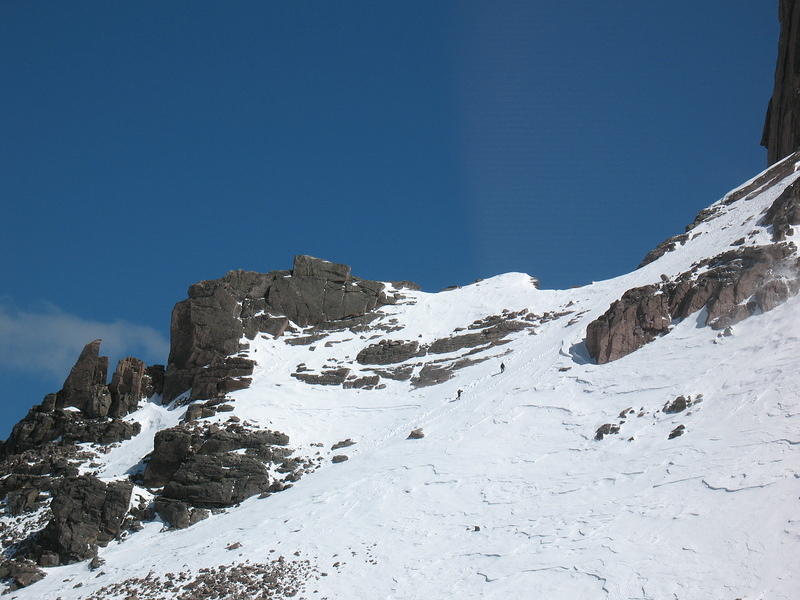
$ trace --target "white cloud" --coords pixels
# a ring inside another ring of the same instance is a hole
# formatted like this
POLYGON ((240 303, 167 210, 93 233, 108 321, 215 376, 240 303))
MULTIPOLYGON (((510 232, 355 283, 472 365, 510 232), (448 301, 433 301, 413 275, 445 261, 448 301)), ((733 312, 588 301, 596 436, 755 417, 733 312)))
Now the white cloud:
POLYGON ((20 370, 37 372, 62 382, 85 344, 100 337, 103 341, 101 353, 110 357, 109 371, 113 370, 118 359, 127 355, 136 356, 149 363, 165 363, 169 349, 168 341, 161 332, 151 327, 139 325, 122 320, 107 322, 94 321, 67 313, 52 304, 35 310, 18 310, 5 301, 0 301, 0 367, 4 370, 20 370))

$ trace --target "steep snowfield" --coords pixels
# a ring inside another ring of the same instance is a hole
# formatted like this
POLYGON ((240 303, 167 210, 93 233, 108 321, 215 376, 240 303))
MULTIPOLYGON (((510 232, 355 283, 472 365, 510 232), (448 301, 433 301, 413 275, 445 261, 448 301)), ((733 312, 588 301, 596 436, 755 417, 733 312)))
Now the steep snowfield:
MULTIPOLYGON (((311 349, 259 337, 251 345, 248 356, 258 362, 251 388, 234 393, 235 416, 288 434, 299 455, 325 455, 323 466, 285 491, 263 499, 253 498, 182 531, 164 531, 157 521, 102 550, 103 570, 90 573, 85 563, 49 569, 45 580, 10 596, 22 599, 85 598, 109 583, 152 572, 158 574, 277 557, 309 559, 323 573, 309 581, 301 597, 338 599, 441 598, 795 599, 800 597, 800 518, 797 511, 800 494, 800 297, 736 325, 729 337, 702 326, 699 313, 677 324, 669 334, 606 366, 593 364, 582 345, 586 326, 626 290, 686 271, 694 261, 728 250, 732 242, 758 229, 747 244, 769 244, 769 232, 756 226, 759 215, 798 174, 794 174, 752 199, 735 202, 693 230, 687 243, 634 273, 571 290, 537 290, 527 274, 510 273, 440 294, 407 291, 404 303, 383 308, 384 323, 396 318, 400 331, 378 332, 384 338, 430 342, 502 309, 572 313, 512 335, 512 342, 478 354, 492 359, 463 369, 444 384, 414 389, 405 381, 386 381, 386 389, 352 390, 303 383, 289 376, 300 362, 315 370, 338 359, 357 369, 355 355, 370 342, 347 331, 334 333, 311 349), (618 434, 595 441, 595 429, 633 407, 618 434), (678 395, 701 395, 703 400, 677 415, 660 411, 678 395), (348 437, 357 444, 331 452, 329 446, 348 437), (424 439, 406 440, 411 429, 423 427, 424 439), (327 458, 337 453, 349 456, 349 461, 333 465, 327 458), (685 425, 683 436, 667 439, 677 425, 685 425)), ((103 457, 102 477, 123 478, 152 447, 153 432, 176 424, 184 412, 150 403, 128 417, 143 422, 143 433, 103 457)))

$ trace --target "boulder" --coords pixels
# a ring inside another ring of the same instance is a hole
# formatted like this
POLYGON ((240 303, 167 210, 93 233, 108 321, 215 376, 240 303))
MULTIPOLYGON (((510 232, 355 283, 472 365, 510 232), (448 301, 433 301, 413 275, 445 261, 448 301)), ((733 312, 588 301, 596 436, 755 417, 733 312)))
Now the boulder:
POLYGON ((44 578, 46 574, 39 569, 33 562, 22 559, 16 559, 14 560, 6 560, 0 561, 0 580, 10 580, 7 592, 14 591, 28 586, 44 578))
POLYGON ((422 429, 423 428, 417 428, 412 430, 407 437, 407 439, 411 439, 415 440, 417 439, 421 439, 425 437, 425 435, 422 429))
POLYGON ((49 551, 58 555, 62 565, 90 558, 95 554, 97 545, 104 545, 119 535, 123 521, 128 511, 133 485, 127 481, 105 483, 90 474, 63 479, 56 489, 50 506, 53 516, 37 540, 41 554, 49 551))
POLYGON ((595 440, 601 440, 607 435, 617 434, 620 430, 620 426, 616 424, 607 423, 602 425, 596 430, 595 435, 595 440))
POLYGON ((356 361, 361 364, 368 365, 384 365, 402 362, 425 353, 424 347, 421 351, 420 346, 418 342, 414 341, 390 340, 381 340, 379 343, 371 345, 361 350, 356 357, 356 361))
POLYGON ((192 507, 181 501, 162 497, 157 497, 154 503, 155 510, 159 517, 170 527, 176 529, 184 529, 210 516, 210 511, 205 509, 200 509, 192 507))

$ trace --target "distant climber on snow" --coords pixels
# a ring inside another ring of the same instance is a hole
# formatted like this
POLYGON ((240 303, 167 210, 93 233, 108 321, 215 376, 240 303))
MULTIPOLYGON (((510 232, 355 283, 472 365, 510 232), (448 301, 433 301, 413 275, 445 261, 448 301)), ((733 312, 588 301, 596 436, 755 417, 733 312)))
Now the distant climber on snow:
POLYGON ((504 373, 505 369, 505 364, 501 362, 500 367, 500 373, 504 373))

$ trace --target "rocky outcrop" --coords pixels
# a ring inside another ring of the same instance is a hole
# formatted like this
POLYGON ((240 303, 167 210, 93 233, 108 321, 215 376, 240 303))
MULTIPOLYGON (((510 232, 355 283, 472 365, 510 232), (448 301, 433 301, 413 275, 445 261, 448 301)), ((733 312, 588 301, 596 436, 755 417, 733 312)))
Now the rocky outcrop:
POLYGON ((174 528, 187 527, 208 514, 197 509, 215 509, 234 505, 253 495, 283 490, 287 484, 271 475, 268 466, 273 465, 278 473, 284 473, 287 481, 296 481, 310 464, 291 458, 292 451, 287 447, 289 440, 286 435, 278 432, 251 429, 232 423, 224 428, 214 425, 203 427, 179 426, 156 433, 154 449, 143 477, 143 485, 152 488, 163 488, 155 503, 155 509, 164 521, 174 528))
POLYGON ((263 461, 251 456, 222 452, 216 452, 211 454, 199 454, 191 456, 181 464, 163 490, 162 497, 170 499, 179 500, 196 507, 207 508, 227 507, 238 503, 249 497, 267 490, 271 482, 263 461))
POLYGON ((15 425, 10 436, 3 446, 3 453, 7 456, 40 447, 44 444, 58 440, 65 444, 87 442, 101 444, 111 444, 132 438, 140 432, 141 424, 134 422, 129 422, 118 419, 99 418, 95 419, 85 418, 81 413, 56 409, 48 412, 46 402, 31 409, 24 419, 15 425))
POLYGON ((128 357, 119 361, 108 388, 111 398, 111 403, 107 415, 113 417, 122 417, 135 410, 142 399, 153 395, 154 390, 144 362, 134 357, 128 357))
POLYGON ((128 510, 133 487, 130 482, 124 481, 105 483, 92 476, 85 475, 63 479, 56 490, 50 506, 53 516, 37 540, 37 554, 52 553, 57 555, 61 564, 66 564, 90 558, 95 555, 97 546, 103 546, 120 534, 123 521, 128 510))
POLYGON ((351 370, 346 367, 332 369, 325 369, 318 373, 294 372, 291 376, 299 380, 309 384, 324 385, 342 385, 346 380, 351 370))
POLYGON ((73 407, 78 409, 89 417, 101 417, 107 415, 111 405, 111 397, 107 384, 108 358, 99 355, 101 340, 96 339, 85 346, 58 394, 56 400, 56 408, 62 408, 73 407))
POLYGON ((781 243, 767 246, 738 248, 699 262, 689 271, 683 273, 674 280, 627 290, 620 299, 614 302, 607 312, 587 326, 586 345, 589 353, 600 364, 621 358, 668 331, 673 320, 685 318, 703 308, 707 311, 704 324, 716 329, 724 329, 759 311, 766 312, 800 291, 800 260, 795 255, 796 248, 792 244, 781 243))
POLYGON ((201 282, 190 287, 187 300, 178 303, 173 310, 171 326, 171 348, 165 383, 165 399, 170 400, 191 387, 193 399, 207 398, 209 393, 220 393, 211 380, 216 377, 229 380, 238 377, 225 369, 233 365, 218 362, 239 352, 242 337, 252 339, 259 334, 281 336, 290 327, 290 322, 302 327, 360 317, 379 306, 395 303, 395 297, 384 293, 384 283, 360 279, 352 275, 350 267, 307 256, 296 256, 292 271, 274 271, 267 273, 232 271, 220 279, 201 282), (216 361, 215 374, 206 372, 202 383, 196 380, 200 370, 216 361), (193 390, 199 382, 204 386, 202 390, 193 390))
POLYGON ((201 509, 192 507, 186 503, 181 501, 162 497, 158 497, 154 503, 155 510, 159 517, 170 527, 174 529, 184 529, 210 516, 210 511, 206 509, 201 509))
POLYGON ((797 91, 800 87, 800 22, 800 5, 794 0, 779 0, 779 18, 781 27, 773 93, 769 102, 761 144, 768 149, 768 163, 772 164, 800 148, 800 102, 797 91))
POLYGON ((791 236, 794 232, 792 226, 800 225, 800 180, 796 180, 785 189, 776 199, 767 211, 759 223, 761 226, 771 226, 772 238, 776 242, 785 240, 787 236, 791 236))
POLYGON ((106 384, 108 358, 99 355, 101 340, 94 340, 85 346, 59 392, 46 395, 42 403, 30 409, 25 418, 15 425, 10 436, 0 449, 0 456, 8 456, 38 447, 59 440, 64 444, 85 442, 108 444, 126 440, 138 434, 141 428, 139 424, 122 421, 120 418, 135 410, 142 399, 160 393, 163 379, 163 368, 159 364, 148 368, 141 360, 131 357, 121 359, 110 384, 106 384))
POLYGON ((359 364, 366 365, 384 365, 402 362, 411 358, 425 354, 425 349, 420 350, 420 345, 417 341, 387 340, 382 340, 377 344, 373 344, 361 350, 357 355, 356 360, 359 364))
POLYGON ((248 376, 253 374, 255 362, 244 358, 232 356, 234 357, 215 357, 208 366, 196 370, 192 382, 190 399, 207 399, 222 398, 233 391, 247 388, 252 381, 248 376))

